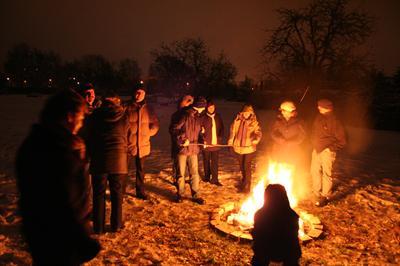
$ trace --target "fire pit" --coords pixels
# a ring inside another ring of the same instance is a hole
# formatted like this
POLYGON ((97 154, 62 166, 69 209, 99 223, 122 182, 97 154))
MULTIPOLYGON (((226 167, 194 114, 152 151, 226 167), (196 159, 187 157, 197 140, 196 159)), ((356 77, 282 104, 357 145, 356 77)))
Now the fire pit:
POLYGON ((293 180, 294 166, 287 164, 270 161, 268 168, 268 173, 257 183, 249 197, 241 204, 233 202, 229 202, 222 205, 212 212, 210 224, 216 229, 224 233, 241 239, 252 240, 250 231, 253 227, 253 221, 255 212, 263 206, 264 202, 264 196, 265 184, 280 184, 285 187, 291 207, 296 211, 299 216, 299 239, 304 242, 317 238, 322 234, 323 227, 319 218, 306 212, 296 207, 297 205, 297 199, 293 190, 293 180))
MULTIPOLYGON (((239 204, 234 202, 229 202, 222 205, 218 208, 213 211, 211 217, 210 223, 212 227, 221 232, 227 235, 246 240, 252 240, 252 237, 250 233, 252 226, 247 225, 243 225, 231 218, 233 214, 237 214, 240 209, 239 204)), ((300 217, 299 222, 299 237, 302 242, 306 242, 318 238, 322 234, 323 230, 323 226, 321 223, 319 218, 300 209, 296 208, 295 210, 300 217)))

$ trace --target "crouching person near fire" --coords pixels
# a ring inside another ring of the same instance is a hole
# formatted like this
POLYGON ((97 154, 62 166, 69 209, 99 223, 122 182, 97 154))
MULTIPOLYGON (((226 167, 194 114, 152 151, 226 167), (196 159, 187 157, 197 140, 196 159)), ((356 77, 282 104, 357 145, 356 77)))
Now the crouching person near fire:
POLYGON ((252 177, 251 170, 251 164, 255 154, 257 144, 260 142, 262 135, 261 129, 257 120, 253 107, 249 104, 245 104, 242 109, 237 115, 235 119, 232 123, 230 129, 230 136, 228 140, 228 145, 234 146, 233 147, 234 152, 238 154, 238 159, 242 176, 242 178, 239 184, 239 192, 249 193, 251 188, 252 177))
POLYGON ((312 137, 311 139, 313 147, 310 173, 311 172, 313 187, 313 192, 318 199, 315 204, 318 206, 322 206, 326 205, 331 194, 332 186, 332 172, 333 164, 336 158, 336 152, 344 147, 346 143, 345 132, 342 123, 338 120, 333 111, 333 103, 327 99, 322 99, 318 101, 318 109, 319 113, 315 119, 312 130, 312 137))
POLYGON ((106 204, 105 206, 107 181, 110 187, 111 205, 111 231, 115 232, 119 230, 123 227, 123 216, 122 212, 123 198, 123 189, 127 178, 128 168, 127 156, 128 152, 130 136, 129 117, 120 103, 120 99, 116 93, 112 91, 107 91, 102 106, 94 111, 89 120, 88 124, 88 149, 91 160, 90 169, 92 175, 93 193, 93 225, 95 234, 102 234, 105 229, 105 222, 106 204))
POLYGON ((185 178, 186 168, 189 169, 191 193, 193 202, 200 204, 204 204, 204 200, 199 195, 199 188, 200 178, 198 170, 198 155, 200 151, 200 147, 198 146, 200 134, 201 134, 203 123, 203 118, 202 113, 205 109, 207 105, 207 101, 202 97, 197 97, 191 107, 184 112, 179 120, 172 128, 172 135, 175 136, 176 142, 179 146, 179 151, 177 157, 177 165, 178 169, 177 180, 177 190, 178 188, 176 202, 181 203, 185 189, 185 178))
POLYGON ((277 184, 271 184, 267 186, 264 195, 264 204, 262 208, 257 211, 254 217, 254 227, 251 232, 253 239, 253 247, 254 255, 251 262, 253 266, 263 266, 268 265, 272 261, 281 262, 287 266, 299 265, 298 261, 301 256, 301 250, 298 236, 299 224, 298 226, 299 216, 291 209, 285 188, 281 185, 277 184))
POLYGON ((88 176, 85 157, 85 145, 83 141, 77 134, 83 123, 85 112, 85 103, 83 98, 75 92, 69 90, 58 93, 48 99, 40 115, 39 123, 34 125, 18 151, 16 162, 16 170, 17 182, 20 194, 19 205, 22 217, 22 230, 28 244, 34 265, 77 265, 89 261, 95 257, 100 249, 100 244, 89 236, 89 207, 88 176))

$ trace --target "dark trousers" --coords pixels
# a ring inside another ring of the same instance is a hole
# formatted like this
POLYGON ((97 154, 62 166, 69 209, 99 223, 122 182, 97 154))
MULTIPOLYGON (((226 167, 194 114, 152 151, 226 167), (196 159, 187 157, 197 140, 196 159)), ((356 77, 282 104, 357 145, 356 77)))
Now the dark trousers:
POLYGON ((240 189, 245 192, 250 192, 251 182, 252 177, 251 168, 252 159, 254 158, 254 153, 249 153, 251 154, 239 154, 238 158, 241 174, 242 172, 242 179, 240 183, 240 189))
POLYGON ((203 150, 203 160, 204 172, 205 176, 204 177, 205 181, 211 181, 209 182, 214 183, 218 182, 218 167, 219 151, 211 151, 203 150))
POLYGON ((122 216, 123 190, 123 185, 126 178, 126 174, 104 174, 100 175, 92 175, 93 195, 93 225, 95 233, 101 233, 104 231, 105 223, 105 206, 107 182, 108 181, 110 189, 111 205, 111 229, 114 231, 118 230, 123 225, 122 216))
POLYGON ((145 194, 144 186, 145 174, 144 169, 145 157, 139 158, 139 156, 135 156, 136 177, 136 194, 137 196, 141 196, 145 194))

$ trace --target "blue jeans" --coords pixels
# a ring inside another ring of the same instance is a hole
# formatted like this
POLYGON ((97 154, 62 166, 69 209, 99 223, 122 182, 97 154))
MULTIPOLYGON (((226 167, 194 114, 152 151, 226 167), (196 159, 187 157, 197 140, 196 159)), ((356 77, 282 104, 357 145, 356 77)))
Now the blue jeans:
POLYGON ((198 195, 199 185, 199 181, 200 177, 198 171, 198 156, 196 155, 183 155, 179 154, 177 157, 177 181, 178 193, 179 197, 184 195, 185 187, 185 177, 186 167, 188 167, 190 179, 190 184, 192 197, 197 197, 198 195))

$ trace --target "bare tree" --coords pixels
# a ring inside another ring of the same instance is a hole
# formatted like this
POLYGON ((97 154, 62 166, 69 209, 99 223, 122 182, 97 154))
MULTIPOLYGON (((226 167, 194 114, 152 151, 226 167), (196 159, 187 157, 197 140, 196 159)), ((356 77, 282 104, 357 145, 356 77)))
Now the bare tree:
POLYGON ((364 43, 366 39, 372 33, 373 18, 366 14, 360 11, 350 9, 349 4, 350 0, 314 0, 307 7, 300 9, 279 9, 280 24, 277 28, 270 31, 272 33, 269 39, 262 49, 262 53, 267 61, 277 60, 283 70, 290 71, 295 71, 302 70, 308 72, 312 78, 313 73, 325 73, 339 64, 343 64, 354 58, 355 54, 354 52, 357 47, 364 43))

